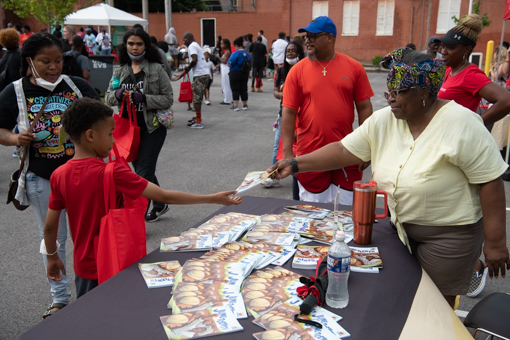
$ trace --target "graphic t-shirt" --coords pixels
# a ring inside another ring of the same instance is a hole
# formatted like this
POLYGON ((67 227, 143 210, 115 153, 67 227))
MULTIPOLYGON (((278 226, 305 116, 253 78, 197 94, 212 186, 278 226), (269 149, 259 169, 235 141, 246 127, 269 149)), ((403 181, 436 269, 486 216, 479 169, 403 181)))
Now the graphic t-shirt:
POLYGON ((443 84, 437 96, 438 98, 448 100, 453 100, 457 103, 477 113, 477 111, 482 97, 477 94, 480 89, 492 82, 485 74, 484 72, 475 65, 470 65, 458 74, 452 77, 451 74, 451 68, 447 66, 443 84))
MULTIPOLYGON (((128 76, 121 84, 122 88, 128 91, 134 91, 135 85, 138 90, 143 94, 143 89, 145 74, 144 70, 139 72, 135 74, 134 73, 136 84, 133 83, 131 76, 128 76)), ((140 127, 146 127, 146 126, 143 114, 143 103, 135 104, 137 118, 137 125, 140 127)), ((128 118, 127 106, 122 113, 122 117, 128 118)))
MULTIPOLYGON (((97 268, 94 250, 94 237, 99 235, 100 222, 102 217, 106 215, 104 196, 103 178, 106 165, 101 159, 87 158, 86 159, 70 160, 64 165, 55 170, 50 180, 51 190, 49 201, 49 208, 55 210, 67 209, 67 213, 69 220, 69 226, 74 246, 74 268, 77 275, 85 279, 97 279, 97 268)), ((137 175, 129 168, 117 163, 114 168, 113 175, 117 193, 123 193, 131 199, 137 199, 147 187, 148 181, 137 175)))
MULTIPOLYGON (((30 145, 29 156, 29 170, 41 177, 49 180, 53 171, 61 165, 65 163, 74 156, 74 145, 69 136, 62 127, 61 122, 63 113, 72 102, 78 98, 75 92, 62 80, 57 86, 49 99, 42 116, 32 132, 37 135, 30 145)), ((2 103, 2 110, 0 110, 0 128, 12 130, 17 123, 19 111, 13 84, 9 84, 0 94, 0 103, 2 103)), ((29 76, 22 79, 28 113, 30 125, 44 102, 50 91, 30 83, 29 76)), ((84 97, 100 99, 96 91, 82 78, 70 77, 84 97)))

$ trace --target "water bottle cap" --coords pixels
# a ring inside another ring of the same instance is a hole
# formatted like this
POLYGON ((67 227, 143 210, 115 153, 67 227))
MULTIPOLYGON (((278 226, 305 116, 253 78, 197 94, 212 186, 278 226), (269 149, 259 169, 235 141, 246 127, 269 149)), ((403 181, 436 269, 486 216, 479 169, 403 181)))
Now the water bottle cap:
POLYGON ((343 240, 345 239, 345 235, 344 231, 340 231, 340 230, 336 232, 336 240, 343 240))

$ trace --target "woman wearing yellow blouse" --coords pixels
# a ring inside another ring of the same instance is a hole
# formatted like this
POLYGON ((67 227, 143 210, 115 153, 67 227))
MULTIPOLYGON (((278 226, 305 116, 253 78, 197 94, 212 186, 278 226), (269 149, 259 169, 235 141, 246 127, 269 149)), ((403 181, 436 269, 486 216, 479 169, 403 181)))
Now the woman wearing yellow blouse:
POLYGON ((497 146, 478 115, 452 101, 436 99, 445 74, 445 63, 408 49, 399 49, 387 55, 380 64, 390 69, 387 80, 388 91, 384 94, 390 106, 377 111, 352 133, 339 142, 332 143, 310 154, 291 160, 282 160, 268 170, 279 169, 275 177, 283 178, 292 173, 339 169, 348 165, 371 161, 375 179, 379 187, 387 192, 392 221, 395 225, 400 239, 409 249, 437 286, 449 304, 453 307, 456 295, 466 295, 471 279, 472 271, 481 251, 484 240, 485 264, 488 268, 490 277, 505 276, 505 268, 510 269, 509 253, 506 244, 506 226, 505 195, 501 177, 508 165, 502 160, 497 146))

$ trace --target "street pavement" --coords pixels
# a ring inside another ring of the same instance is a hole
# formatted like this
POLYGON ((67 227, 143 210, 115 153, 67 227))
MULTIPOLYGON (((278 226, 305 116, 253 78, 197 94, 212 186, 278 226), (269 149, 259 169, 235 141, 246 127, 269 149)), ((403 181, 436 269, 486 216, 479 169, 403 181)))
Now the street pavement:
MULTIPOLYGON (((158 161, 157 175, 162 188, 204 194, 235 189, 249 171, 265 170, 270 166, 274 136, 272 125, 277 117, 280 102, 273 97, 271 80, 264 80, 263 93, 249 93, 248 111, 234 112, 224 105, 218 105, 222 101, 220 76, 216 74, 211 89, 212 106, 203 106, 202 118, 205 126, 203 130, 186 128, 187 120, 195 115, 186 111, 188 105, 175 101, 173 107, 175 113, 176 127, 169 131, 158 161)), ((24 332, 41 321, 41 316, 51 301, 48 285, 45 280, 45 270, 39 252, 39 239, 35 216, 31 208, 22 212, 17 210, 11 205, 0 204, 0 231, 3 235, 0 239, 0 252, 2 264, 2 274, 0 278, 0 339, 16 339, 24 332)), ((157 222, 147 224, 147 248, 149 252, 159 247, 160 237, 178 235, 221 207, 217 205, 196 205, 192 206, 174 206, 157 222)), ((6 197, 9 176, 20 164, 12 157, 13 147, 0 147, 0 197, 6 197)), ((487 287, 478 298, 461 297, 459 310, 468 311, 483 297, 495 291, 510 293, 510 278, 487 281, 487 287)), ((248 191, 245 195, 291 199, 291 178, 281 180, 281 187, 268 189, 261 186, 248 191)), ((371 73, 369 78, 376 96, 371 100, 375 111, 387 105, 383 95, 386 73, 371 73)), ((72 243, 69 236, 67 244, 67 266, 71 282, 70 288, 75 300, 74 277, 72 266, 72 243)), ((179 82, 173 84, 174 98, 178 98, 179 82)), ((509 184, 505 182, 505 192, 509 197, 509 184)), ((366 169, 364 176, 370 178, 370 169, 366 169)), ((62 337, 56 329, 55 337, 62 337)), ((508 225, 507 221, 507 245, 508 241, 508 225)), ((506 207, 510 206, 508 197, 506 207)))

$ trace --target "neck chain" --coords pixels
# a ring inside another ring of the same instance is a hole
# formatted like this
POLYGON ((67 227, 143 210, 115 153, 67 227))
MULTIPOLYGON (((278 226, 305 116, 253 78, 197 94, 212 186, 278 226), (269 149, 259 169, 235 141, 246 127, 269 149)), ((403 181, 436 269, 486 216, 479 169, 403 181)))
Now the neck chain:
POLYGON ((333 57, 330 61, 325 67, 315 58, 314 58, 321 67, 323 67, 323 71, 320 72, 322 72, 324 77, 325 77, 327 73, 326 69, 331 63, 335 58, 336 56, 336 51, 333 57))
POLYGON ((466 65, 467 63, 468 65, 468 60, 466 59, 462 66, 454 73, 453 69, 450 73, 450 76, 454 76, 458 74, 466 65))

